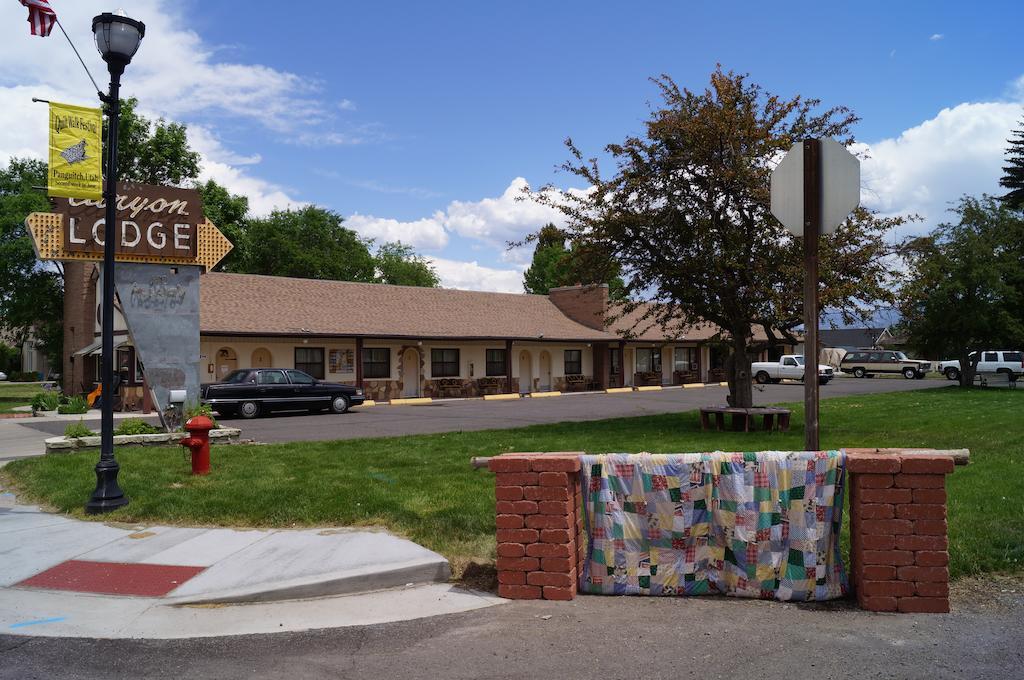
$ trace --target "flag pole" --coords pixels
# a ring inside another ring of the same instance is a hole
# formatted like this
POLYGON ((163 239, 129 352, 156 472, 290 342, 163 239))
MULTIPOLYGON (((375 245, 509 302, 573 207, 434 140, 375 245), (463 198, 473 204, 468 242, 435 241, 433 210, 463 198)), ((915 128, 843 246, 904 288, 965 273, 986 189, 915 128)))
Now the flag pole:
POLYGON ((54 16, 54 20, 67 40, 69 44, 78 58, 97 93, 99 93, 102 99, 102 92, 96 82, 77 49, 66 32, 55 13, 54 16))

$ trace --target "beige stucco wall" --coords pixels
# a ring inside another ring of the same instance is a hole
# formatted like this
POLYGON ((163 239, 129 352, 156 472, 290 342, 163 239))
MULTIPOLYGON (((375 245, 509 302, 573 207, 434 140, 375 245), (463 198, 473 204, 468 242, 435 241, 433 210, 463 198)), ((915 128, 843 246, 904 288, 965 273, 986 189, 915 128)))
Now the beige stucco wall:
MULTIPOLYGON (((264 349, 271 353, 273 367, 294 368, 294 350, 298 347, 310 347, 323 348, 325 357, 325 379, 338 382, 355 382, 355 372, 331 373, 328 359, 331 349, 355 351, 355 341, 351 339, 310 339, 304 343, 299 339, 228 337, 211 337, 203 336, 200 343, 201 355, 200 373, 204 383, 216 379, 217 355, 221 348, 232 349, 237 357, 237 368, 251 367, 253 351, 264 349)), ((505 349, 504 341, 489 342, 483 341, 464 342, 400 341, 385 339, 376 340, 371 338, 363 341, 363 348, 386 348, 390 350, 391 371, 388 380, 398 380, 401 376, 402 352, 411 347, 421 352, 422 378, 429 380, 435 378, 431 374, 431 349, 459 349, 459 375, 454 377, 476 379, 486 376, 486 349, 505 349)), ((584 375, 591 376, 593 372, 593 349, 585 344, 517 342, 512 347, 512 370, 514 379, 520 377, 519 355, 523 352, 529 353, 532 378, 540 377, 542 352, 547 352, 550 357, 552 379, 565 376, 564 349, 576 349, 581 351, 581 368, 584 375)))

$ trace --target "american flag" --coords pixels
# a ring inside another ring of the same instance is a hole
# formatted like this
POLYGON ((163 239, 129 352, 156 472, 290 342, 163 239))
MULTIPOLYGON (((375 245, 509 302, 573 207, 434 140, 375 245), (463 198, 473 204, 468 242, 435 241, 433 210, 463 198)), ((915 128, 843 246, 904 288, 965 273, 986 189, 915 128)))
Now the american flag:
POLYGON ((50 6, 48 0, 20 0, 21 4, 29 9, 28 21, 30 25, 31 34, 39 36, 48 36, 50 33, 56 20, 56 15, 54 11, 50 6))

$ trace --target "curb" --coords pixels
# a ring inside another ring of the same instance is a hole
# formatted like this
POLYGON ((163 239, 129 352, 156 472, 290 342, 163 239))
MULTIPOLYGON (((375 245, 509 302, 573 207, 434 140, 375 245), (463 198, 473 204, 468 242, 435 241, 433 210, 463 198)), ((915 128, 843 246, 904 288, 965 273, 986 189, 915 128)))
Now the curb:
POLYGON ((423 405, 432 403, 432 398, 428 397, 421 397, 417 398, 408 398, 392 399, 389 403, 394 406, 403 405, 423 405))
POLYGON ((520 399, 520 393, 510 393, 508 394, 499 394, 483 395, 483 400, 488 401, 492 401, 515 400, 520 399))
POLYGON ((442 556, 436 558, 417 560, 400 563, 384 571, 367 568, 349 570, 331 575, 321 575, 275 583, 235 589, 206 595, 169 597, 163 599, 163 603, 168 605, 235 604, 317 598, 370 592, 405 586, 447 582, 451 575, 449 564, 442 556))
POLYGON ((635 387, 635 391, 639 392, 656 391, 661 391, 664 387, 660 385, 655 386, 641 386, 635 387))
POLYGON ((562 392, 558 391, 549 391, 547 392, 542 392, 530 393, 529 396, 531 398, 545 398, 562 396, 562 392))

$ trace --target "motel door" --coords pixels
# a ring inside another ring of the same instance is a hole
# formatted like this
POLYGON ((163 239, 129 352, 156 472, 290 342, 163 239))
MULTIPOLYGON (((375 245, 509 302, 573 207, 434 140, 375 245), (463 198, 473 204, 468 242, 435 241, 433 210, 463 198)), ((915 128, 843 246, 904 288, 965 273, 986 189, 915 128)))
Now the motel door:
POLYGON ((525 394, 532 392, 532 359, 529 351, 521 351, 519 358, 519 389, 520 393, 525 394))
POLYGON ((419 396, 420 377, 420 361, 418 352, 411 348, 406 350, 403 356, 403 364, 402 368, 403 382, 403 397, 409 398, 419 396))
POLYGON ((609 387, 623 387, 622 359, 622 349, 613 347, 609 349, 609 387))

